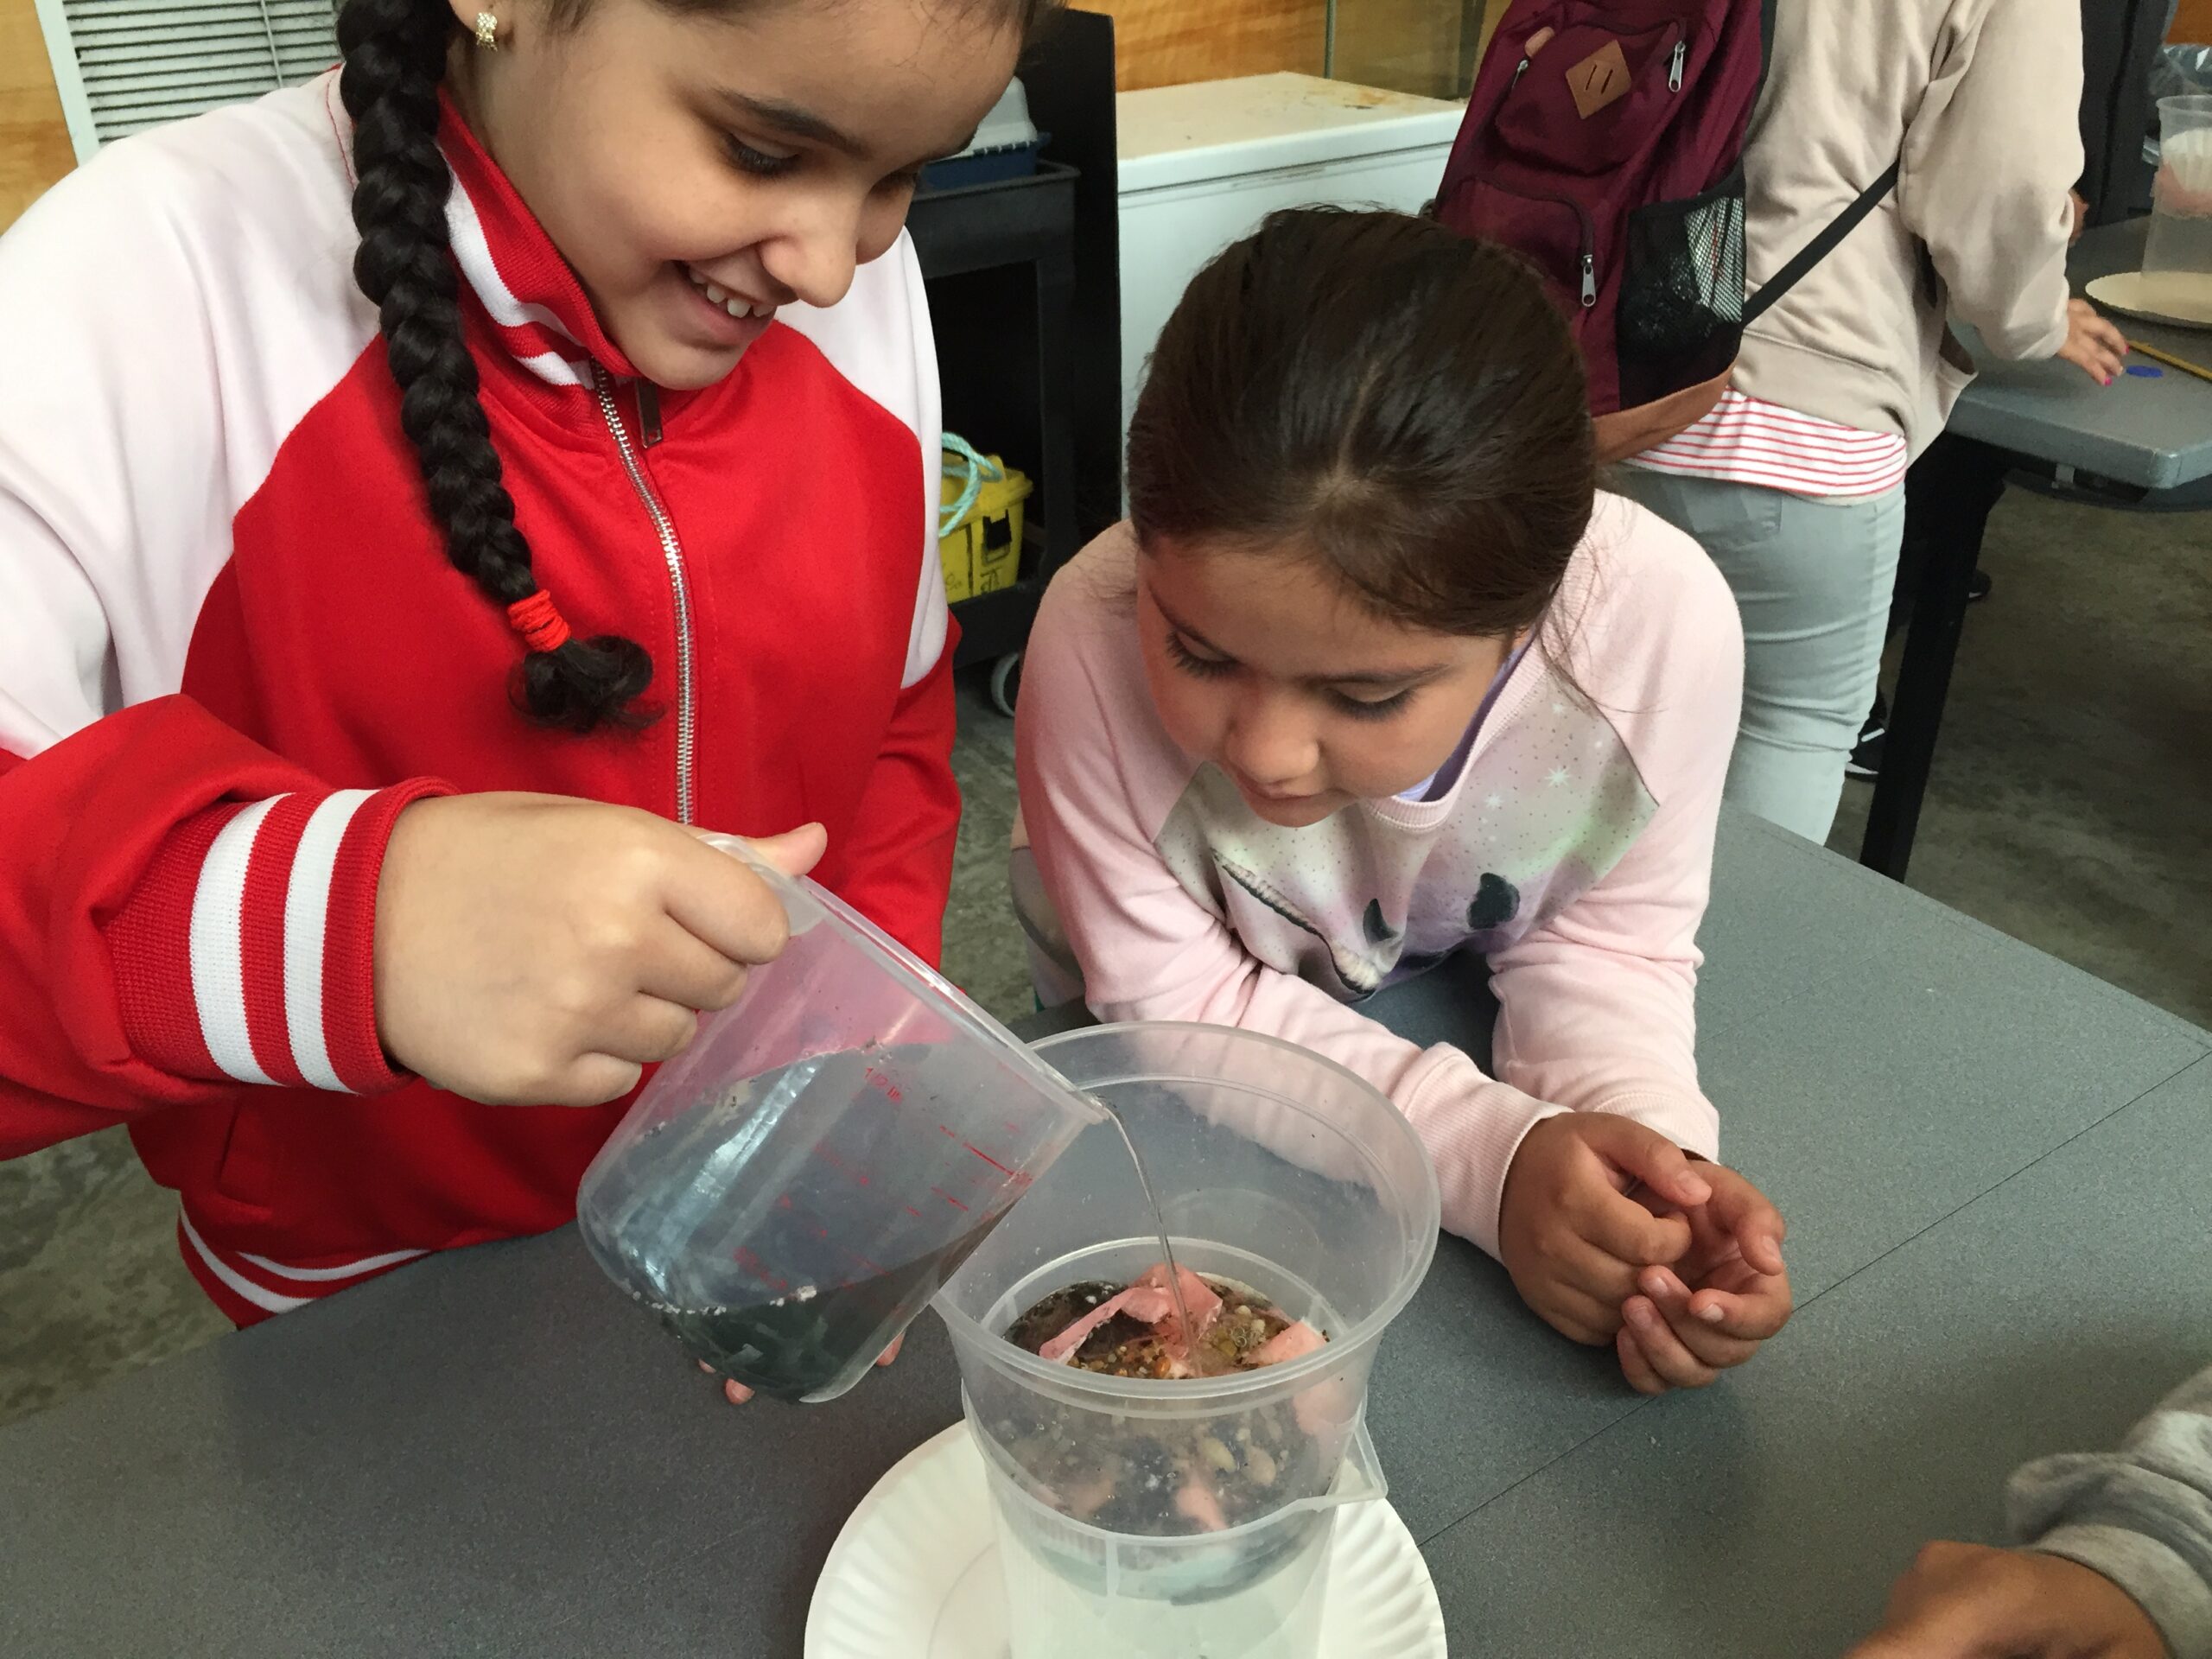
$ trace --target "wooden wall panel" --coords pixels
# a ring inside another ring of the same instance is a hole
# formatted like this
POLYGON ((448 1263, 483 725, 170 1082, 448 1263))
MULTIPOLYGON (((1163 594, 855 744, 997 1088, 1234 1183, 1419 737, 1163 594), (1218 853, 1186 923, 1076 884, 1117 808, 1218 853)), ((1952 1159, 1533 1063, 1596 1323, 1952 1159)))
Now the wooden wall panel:
POLYGON ((1325 0, 1078 0, 1084 10, 1105 12, 1116 18, 1118 91, 1286 71, 1319 74, 1323 68, 1326 12, 1325 0))
POLYGON ((74 157, 32 0, 0 0, 0 229, 4 229, 43 191, 73 166, 74 157))
POLYGON ((2167 38, 2171 41, 2187 43, 2212 44, 2212 0, 2181 0, 2176 19, 2167 38))
MULTIPOLYGON (((1116 18, 1120 91, 1287 70, 1317 74, 1323 70, 1327 13, 1325 0, 1076 0, 1084 10, 1106 12, 1116 18)), ((1461 94, 1478 52, 1507 0, 1339 0, 1335 75, 1339 79, 1430 96, 1451 97, 1461 94)))
POLYGON ((1431 97, 1449 98, 1458 94, 1463 43, 1471 10, 1479 19, 1480 0, 1471 5, 1464 0, 1339 0, 1333 73, 1340 79, 1431 97))

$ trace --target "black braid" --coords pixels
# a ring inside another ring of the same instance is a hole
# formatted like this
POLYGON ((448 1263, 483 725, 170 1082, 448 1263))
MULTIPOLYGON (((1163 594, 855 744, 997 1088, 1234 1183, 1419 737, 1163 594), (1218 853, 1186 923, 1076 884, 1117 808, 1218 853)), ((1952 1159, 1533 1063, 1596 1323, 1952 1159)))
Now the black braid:
MULTIPOLYGON (((353 219, 362 236, 353 268, 359 288, 378 308, 391 371, 402 393, 401 423, 415 448, 432 512, 443 531, 448 558, 503 607, 537 592, 528 543, 519 530, 479 396, 477 368, 465 344, 444 212, 452 180, 437 143, 438 90, 458 26, 445 0, 346 0, 337 26, 344 61, 340 92, 354 124, 353 219)), ((618 635, 603 635, 523 657, 511 687, 516 705, 537 721, 584 733, 605 722, 640 723, 631 704, 652 680, 652 663, 644 646, 618 635)))

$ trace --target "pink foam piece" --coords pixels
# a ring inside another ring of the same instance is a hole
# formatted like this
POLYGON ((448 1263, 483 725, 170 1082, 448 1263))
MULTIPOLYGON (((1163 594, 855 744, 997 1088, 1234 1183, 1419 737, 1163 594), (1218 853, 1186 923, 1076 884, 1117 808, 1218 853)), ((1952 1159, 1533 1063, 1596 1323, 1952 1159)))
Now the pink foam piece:
MULTIPOLYGON (((1190 1349, 1176 1323, 1173 1300, 1168 1293, 1165 1262, 1153 1265, 1135 1283, 1154 1291, 1160 1297, 1163 1310, 1155 1323, 1155 1331, 1170 1360, 1175 1376, 1192 1376, 1190 1349)), ((1192 1342, 1200 1341, 1219 1317, 1223 1300, 1194 1271, 1179 1266, 1177 1281, 1192 1326, 1190 1336, 1192 1342)))
POLYGON ((1217 1496, 1201 1478, 1192 1476, 1177 1491, 1175 1502, 1178 1511, 1209 1531, 1219 1531, 1227 1529, 1227 1519, 1217 1496))
POLYGON ((1120 1313, 1127 1311, 1135 1320, 1149 1325, 1173 1317, 1173 1301, 1164 1287, 1147 1287, 1141 1281, 1111 1297, 1043 1344, 1038 1351, 1039 1357, 1052 1363, 1069 1362, 1090 1334, 1120 1313))
MULTIPOLYGON (((1067 1363, 1091 1333, 1118 1313, 1125 1313, 1133 1319, 1151 1328, 1167 1354, 1173 1376, 1192 1376, 1189 1349, 1178 1325, 1164 1262, 1146 1269, 1129 1287, 1089 1312, 1040 1346, 1038 1356, 1050 1363, 1067 1363)), ((1192 1325, 1192 1340, 1201 1339, 1219 1317, 1223 1300, 1196 1273, 1179 1266, 1177 1280, 1192 1325)))
POLYGON ((1326 1338, 1302 1319, 1293 1323, 1253 1351, 1247 1363, 1255 1367, 1268 1366, 1293 1360, 1326 1346, 1326 1338))
POLYGON ((1357 1403, 1357 1397, 1341 1377, 1333 1377, 1300 1391, 1293 1400, 1294 1417, 1302 1431, 1319 1440, 1333 1440, 1348 1430, 1357 1403))

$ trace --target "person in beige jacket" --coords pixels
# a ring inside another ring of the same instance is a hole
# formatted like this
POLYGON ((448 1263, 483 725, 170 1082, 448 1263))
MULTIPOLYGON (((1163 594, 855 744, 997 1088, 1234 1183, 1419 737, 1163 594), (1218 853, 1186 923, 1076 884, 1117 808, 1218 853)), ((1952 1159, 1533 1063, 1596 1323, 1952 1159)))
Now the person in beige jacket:
POLYGON ((1778 8, 1770 72, 1746 143, 1748 271, 1754 290, 1896 161, 1898 187, 1826 260, 1747 331, 1732 388, 1706 420, 1623 465, 1618 487, 1700 540, 1729 580, 1742 611, 1747 651, 1743 717, 1727 798, 1813 840, 1827 837, 1849 755, 1875 690, 1904 524, 1905 467, 1939 434, 1974 368, 1947 325, 1955 317, 1974 326, 1989 355, 2012 360, 2063 355, 2105 384, 2121 371, 2126 340, 2084 302, 2069 301, 2064 262, 2076 212, 2071 193, 2084 162, 2075 118, 2082 87, 2080 0, 1790 0, 1778 8))

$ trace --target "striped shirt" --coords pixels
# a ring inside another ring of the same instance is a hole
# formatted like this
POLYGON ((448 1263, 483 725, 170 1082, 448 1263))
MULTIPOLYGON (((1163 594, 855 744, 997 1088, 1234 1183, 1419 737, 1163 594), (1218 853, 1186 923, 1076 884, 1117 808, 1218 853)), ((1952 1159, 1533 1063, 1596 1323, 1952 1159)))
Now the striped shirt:
POLYGON ((1753 485, 1813 498, 1861 498, 1884 494, 1903 483, 1910 458, 1905 438, 1895 433, 1866 431, 1803 414, 1754 398, 1731 387, 1707 416, 1675 436, 1631 458, 1628 464, 1671 474, 1753 485))

